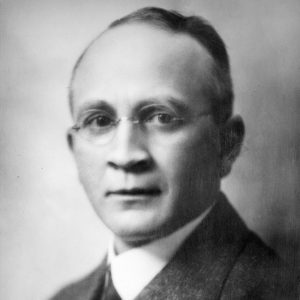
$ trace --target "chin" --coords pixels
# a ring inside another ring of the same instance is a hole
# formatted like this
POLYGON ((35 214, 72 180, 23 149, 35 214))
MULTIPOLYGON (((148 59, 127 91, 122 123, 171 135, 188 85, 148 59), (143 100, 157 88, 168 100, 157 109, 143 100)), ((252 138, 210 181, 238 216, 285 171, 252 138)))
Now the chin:
POLYGON ((123 212, 122 216, 116 217, 115 222, 112 218, 107 222, 103 221, 106 225, 114 234, 116 236, 124 242, 132 244, 137 245, 145 244, 151 241, 161 237, 165 235, 162 228, 166 227, 164 220, 158 220, 155 216, 147 214, 135 213, 134 212, 128 213, 128 211, 125 215, 123 212))

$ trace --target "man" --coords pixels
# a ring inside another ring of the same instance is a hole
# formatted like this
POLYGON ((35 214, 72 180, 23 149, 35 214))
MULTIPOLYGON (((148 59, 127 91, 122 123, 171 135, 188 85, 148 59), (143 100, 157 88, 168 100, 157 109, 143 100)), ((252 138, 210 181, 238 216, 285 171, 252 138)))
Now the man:
POLYGON ((254 234, 250 232, 220 191, 220 179, 229 173, 232 165, 239 153, 244 134, 244 127, 241 117, 232 115, 233 96, 228 58, 224 43, 212 26, 199 17, 185 17, 177 13, 157 8, 144 8, 114 22, 89 45, 79 59, 73 71, 70 88, 70 104, 75 124, 68 133, 68 141, 76 161, 81 182, 97 214, 114 235, 106 257, 100 267, 83 279, 62 290, 54 299, 283 299, 296 299, 296 289, 292 276, 284 267, 277 256, 254 234))

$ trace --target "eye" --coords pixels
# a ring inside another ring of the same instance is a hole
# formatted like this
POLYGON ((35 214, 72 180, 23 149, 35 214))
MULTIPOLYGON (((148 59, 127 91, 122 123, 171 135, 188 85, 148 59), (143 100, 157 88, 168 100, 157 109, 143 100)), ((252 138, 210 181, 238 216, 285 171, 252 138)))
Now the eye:
POLYGON ((183 119, 179 116, 178 115, 175 110, 165 106, 161 105, 149 105, 140 110, 139 115, 139 119, 144 125, 150 129, 151 128, 159 130, 169 130, 177 128, 183 119))
POLYGON ((96 126, 101 127, 106 127, 112 125, 112 119, 106 116, 100 116, 96 117, 93 121, 94 122, 96 126))
POLYGON ((89 128, 91 130, 106 130, 111 128, 115 123, 114 119, 111 117, 107 115, 101 115, 97 114, 87 118, 84 122, 84 126, 85 128, 89 128))
POLYGON ((162 124, 169 124, 175 121, 176 119, 175 117, 167 113, 155 113, 157 114, 153 114, 150 118, 148 118, 147 122, 152 122, 162 124))
POLYGON ((182 123, 183 119, 173 114, 164 112, 157 112, 159 113, 154 113, 150 115, 147 119, 145 119, 144 123, 149 129, 152 128, 158 130, 174 130, 180 126, 182 125, 182 123))

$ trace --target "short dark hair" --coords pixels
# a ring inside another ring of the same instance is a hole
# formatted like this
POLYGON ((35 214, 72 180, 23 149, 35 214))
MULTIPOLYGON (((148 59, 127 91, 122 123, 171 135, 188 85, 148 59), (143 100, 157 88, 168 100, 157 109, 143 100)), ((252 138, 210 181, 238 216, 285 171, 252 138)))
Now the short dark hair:
MULTIPOLYGON (((156 7, 145 7, 116 20, 109 25, 107 30, 126 24, 137 23, 144 23, 159 27, 159 28, 176 33, 184 33, 189 35, 197 41, 206 49, 213 59, 213 65, 211 69, 211 73, 204 91, 207 97, 211 100, 215 121, 219 124, 225 123, 232 116, 233 98, 234 98, 230 70, 229 58, 227 53, 225 44, 217 32, 208 21, 198 16, 190 16, 186 17, 174 10, 168 10, 156 7)), ((72 83, 76 70, 85 54, 93 42, 99 38, 99 35, 95 40, 91 42, 79 58, 73 70, 71 82, 72 83)), ((70 89, 70 102, 72 105, 72 92, 70 89)))

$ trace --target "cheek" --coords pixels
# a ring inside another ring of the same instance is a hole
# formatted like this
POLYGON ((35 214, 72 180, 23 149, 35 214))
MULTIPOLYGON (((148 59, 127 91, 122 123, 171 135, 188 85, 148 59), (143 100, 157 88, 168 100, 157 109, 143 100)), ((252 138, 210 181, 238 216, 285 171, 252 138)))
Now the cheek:
POLYGON ((91 200, 93 200, 100 191, 102 186, 102 182, 105 174, 105 169, 106 164, 104 158, 105 154, 98 151, 97 152, 93 150, 89 149, 85 147, 78 147, 74 150, 74 154, 77 166, 79 178, 82 184, 91 200))
POLYGON ((165 177, 172 190, 177 190, 180 188, 185 190, 204 181, 208 181, 217 176, 218 160, 219 160, 218 149, 213 141, 212 141, 206 136, 200 136, 196 139, 187 139, 179 143, 175 143, 171 146, 158 148, 154 151, 158 167, 165 177))

